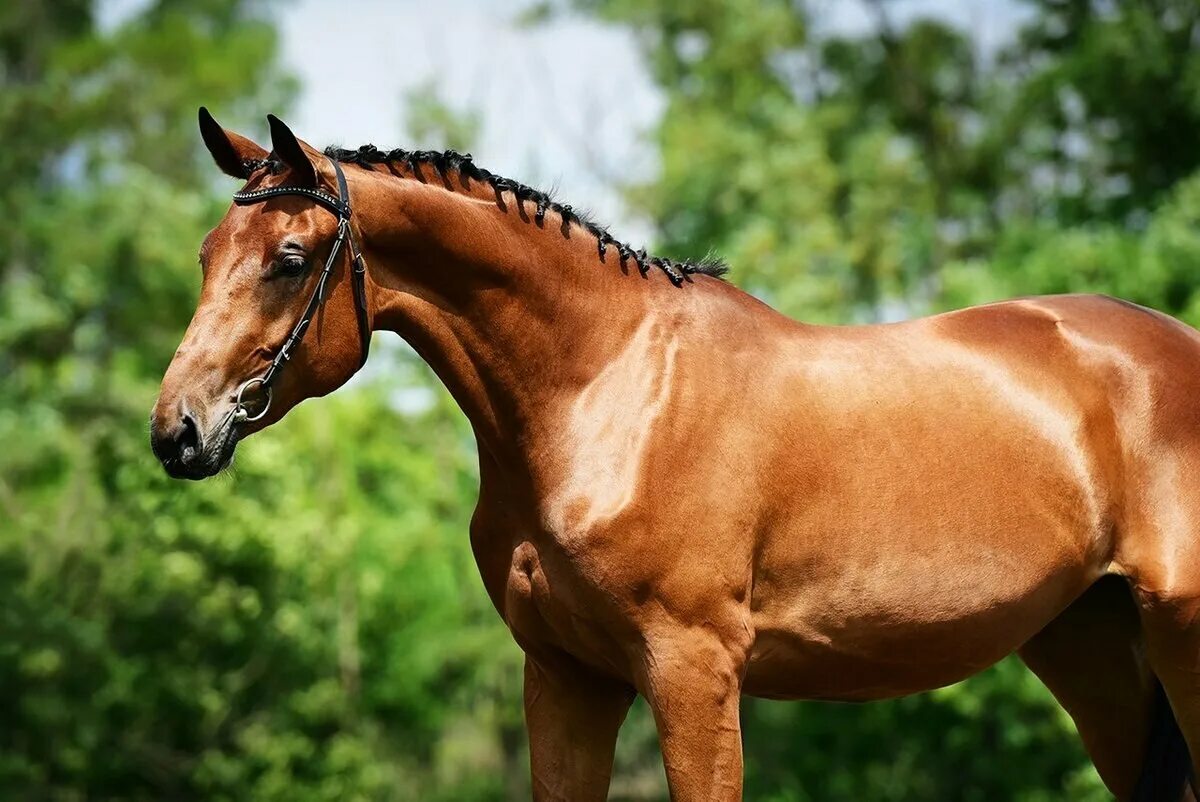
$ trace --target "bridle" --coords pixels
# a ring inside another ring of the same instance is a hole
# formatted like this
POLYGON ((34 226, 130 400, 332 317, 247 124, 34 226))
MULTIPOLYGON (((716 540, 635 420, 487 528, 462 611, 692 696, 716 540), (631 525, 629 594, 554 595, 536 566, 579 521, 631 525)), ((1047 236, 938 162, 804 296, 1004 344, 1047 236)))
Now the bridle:
POLYGON ((339 196, 334 196, 320 189, 290 186, 274 187, 235 193, 232 200, 239 205, 255 204, 273 197, 292 195, 307 197, 336 215, 338 219, 337 235, 313 293, 299 319, 264 373, 260 376, 250 378, 239 387, 231 414, 234 422, 255 422, 265 416, 271 405, 271 387, 283 366, 291 359, 293 350, 299 345, 314 316, 323 303, 327 284, 343 246, 348 243, 350 258, 350 272, 361 344, 361 366, 367 359, 371 336, 365 285, 366 265, 350 227, 351 211, 347 183, 341 167, 335 159, 330 158, 337 180, 339 196), (266 400, 261 410, 252 417, 244 400, 245 391, 257 385, 266 393, 266 400))

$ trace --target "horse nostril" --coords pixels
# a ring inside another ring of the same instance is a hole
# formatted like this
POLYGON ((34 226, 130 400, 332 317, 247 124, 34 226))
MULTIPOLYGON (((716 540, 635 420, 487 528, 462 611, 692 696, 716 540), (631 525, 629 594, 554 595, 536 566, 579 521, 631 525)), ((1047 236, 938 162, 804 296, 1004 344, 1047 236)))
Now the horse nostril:
POLYGON ((176 436, 177 452, 181 461, 185 463, 190 462, 199 452, 199 432, 195 421, 190 414, 185 413, 181 420, 181 429, 176 436))

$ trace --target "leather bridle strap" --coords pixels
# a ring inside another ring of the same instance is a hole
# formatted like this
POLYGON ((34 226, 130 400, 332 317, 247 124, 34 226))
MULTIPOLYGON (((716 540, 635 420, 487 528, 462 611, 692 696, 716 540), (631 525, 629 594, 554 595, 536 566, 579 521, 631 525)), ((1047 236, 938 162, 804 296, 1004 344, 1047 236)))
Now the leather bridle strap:
POLYGON ((337 235, 313 292, 302 314, 264 373, 245 382, 238 388, 233 415, 234 421, 251 422, 261 419, 269 409, 271 401, 271 388, 284 364, 290 360, 296 347, 300 344, 313 318, 323 303, 328 282, 344 245, 348 245, 350 257, 350 273, 361 345, 360 367, 366 361, 369 350, 371 335, 365 284, 365 262, 350 227, 351 212, 347 183, 341 167, 335 159, 330 158, 337 180, 339 196, 335 197, 321 189, 283 186, 236 193, 232 199, 239 205, 255 204, 277 196, 297 195, 309 198, 336 215, 338 219, 337 235), (257 385, 266 393, 266 400, 261 410, 251 417, 244 399, 245 391, 257 385))

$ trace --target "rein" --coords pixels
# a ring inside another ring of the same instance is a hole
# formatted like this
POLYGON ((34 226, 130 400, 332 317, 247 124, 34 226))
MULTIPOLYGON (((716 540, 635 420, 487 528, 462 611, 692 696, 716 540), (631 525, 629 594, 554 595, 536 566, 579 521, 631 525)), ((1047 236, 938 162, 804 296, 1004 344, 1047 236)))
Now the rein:
POLYGON ((350 272, 361 345, 361 365, 365 363, 369 352, 371 333, 368 314, 365 284, 366 264, 350 228, 351 210, 347 184, 343 171, 337 161, 330 158, 337 180, 339 196, 334 196, 320 189, 282 186, 235 193, 232 200, 239 205, 255 204, 278 196, 297 195, 309 198, 338 217, 337 235, 314 290, 302 314, 263 375, 249 378, 238 389, 232 414, 235 422, 254 422, 264 417, 271 405, 271 388, 283 366, 291 359, 293 350, 299 345, 313 318, 325 299, 325 291, 336 262, 344 245, 348 244, 350 257, 350 272), (266 393, 266 400, 261 410, 252 416, 244 399, 245 392, 256 385, 266 393))

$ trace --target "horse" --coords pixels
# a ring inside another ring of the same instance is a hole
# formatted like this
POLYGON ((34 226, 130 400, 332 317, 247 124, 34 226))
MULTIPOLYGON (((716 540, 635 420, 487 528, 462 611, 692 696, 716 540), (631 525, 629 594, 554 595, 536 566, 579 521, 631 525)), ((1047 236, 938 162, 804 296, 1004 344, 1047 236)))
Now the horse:
POLYGON ((372 330, 397 332, 430 365, 470 421, 477 442, 481 482, 468 536, 485 589, 525 655, 524 700, 534 800, 604 800, 618 731, 637 693, 653 712, 672 800, 739 800, 742 788, 741 697, 870 701, 925 691, 961 680, 1016 652, 1070 714, 1103 782, 1119 800, 1192 800, 1193 756, 1200 748, 1200 334, 1165 314, 1101 295, 1032 296, 898 323, 822 327, 793 321, 724 280, 718 261, 678 262, 634 250, 570 207, 453 152, 314 149, 271 116, 271 151, 221 126, 201 108, 200 133, 220 170, 247 183, 200 249, 203 281, 196 311, 167 370, 151 418, 151 446, 170 476, 200 480, 226 467, 240 441, 281 419, 294 405, 342 386, 364 362, 372 330))

